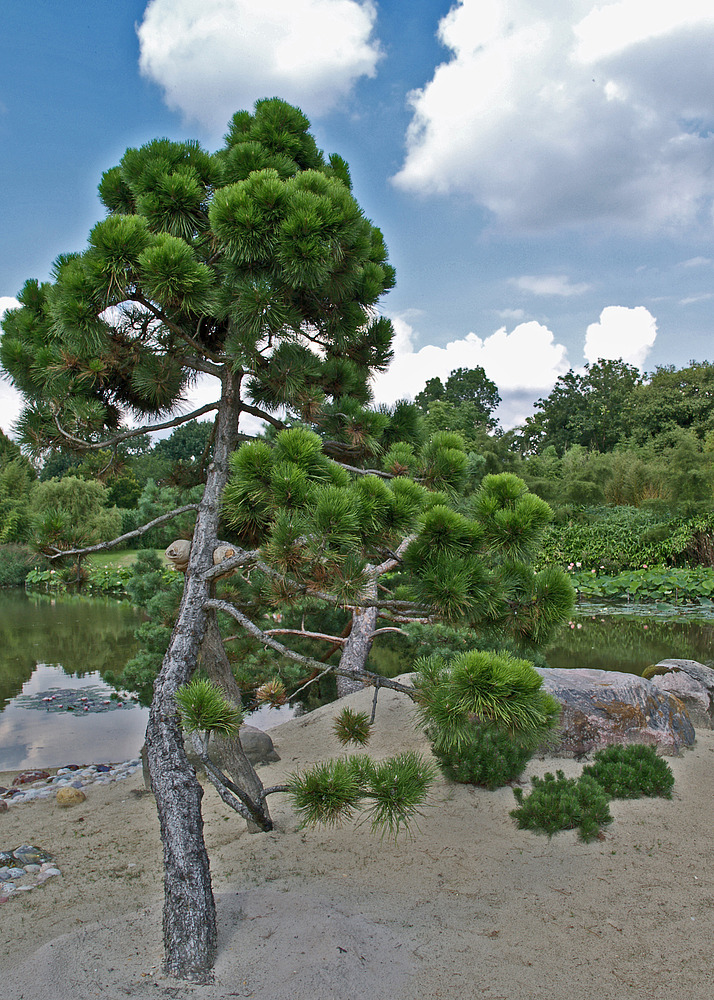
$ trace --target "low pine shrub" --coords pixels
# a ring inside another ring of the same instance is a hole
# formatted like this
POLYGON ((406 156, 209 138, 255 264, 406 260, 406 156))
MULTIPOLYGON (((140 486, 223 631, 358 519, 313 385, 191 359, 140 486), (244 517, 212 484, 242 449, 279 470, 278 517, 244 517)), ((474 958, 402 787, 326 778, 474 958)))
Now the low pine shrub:
POLYGON ((537 748, 546 740, 557 723, 560 713, 560 704, 542 689, 542 678, 529 662, 504 652, 469 651, 458 655, 448 661, 436 656, 418 661, 419 670, 414 680, 422 726, 431 743, 433 752, 445 776, 455 781, 495 789, 518 777, 537 748))
POLYGON ((532 744, 521 742, 510 733, 491 725, 474 726, 472 734, 465 740, 457 752, 452 746, 446 750, 435 745, 433 749, 434 754, 444 775, 454 782, 472 784, 493 790, 519 778, 533 754, 532 744))
POLYGON ((667 762, 657 755, 654 747, 640 744, 627 745, 613 745, 597 752, 594 756, 593 764, 585 766, 582 773, 597 781, 612 798, 634 798, 656 796, 671 798, 674 777, 667 762))
POLYGON ((532 777, 532 792, 525 798, 521 788, 513 789, 518 805, 511 813, 519 828, 552 835, 564 829, 578 829, 579 838, 586 842, 598 838, 602 827, 612 822, 609 806, 609 797, 600 784, 591 777, 583 775, 578 779, 567 779, 562 771, 558 770, 555 776, 547 772, 544 778, 532 777))

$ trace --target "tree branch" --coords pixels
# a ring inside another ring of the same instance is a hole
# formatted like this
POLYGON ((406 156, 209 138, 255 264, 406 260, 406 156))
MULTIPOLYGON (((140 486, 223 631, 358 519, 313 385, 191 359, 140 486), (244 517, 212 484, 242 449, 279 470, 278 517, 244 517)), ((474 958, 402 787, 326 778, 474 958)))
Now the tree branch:
POLYGON ((77 549, 61 550, 53 546, 47 546, 54 550, 55 554, 47 556, 50 560, 73 555, 83 555, 112 548, 132 538, 140 536, 152 528, 171 519, 183 513, 198 510, 198 504, 189 504, 162 515, 142 526, 106 542, 99 543, 95 545, 77 549))
POLYGON ((331 665, 326 668, 321 662, 311 657, 300 654, 279 642, 263 631, 229 602, 209 598, 204 604, 204 608, 213 608, 228 614, 236 620, 245 630, 262 644, 285 656, 290 659, 314 670, 318 670, 322 674, 332 672, 358 680, 371 685, 377 684, 405 694, 414 700, 416 696, 414 689, 369 671, 363 670, 342 669, 337 665, 331 665))
POLYGON ((137 290, 131 298, 135 301, 146 308, 149 312, 165 326, 178 336, 194 350, 199 354, 219 364, 221 359, 206 347, 197 342, 190 336, 186 332, 182 327, 170 319, 162 310, 158 308, 148 299, 141 292, 137 290))
MULTIPOLYGON (((312 632, 296 629, 270 629, 265 631, 265 635, 276 635, 281 634, 298 636, 302 638, 309 638, 323 640, 338 646, 343 644, 347 639, 328 634, 316 632, 312 632)), ((379 631, 400 631, 402 630, 385 628, 379 631)))
POLYGON ((289 426, 285 422, 273 416, 260 408, 241 401, 240 406, 241 410, 259 418, 273 425, 276 429, 281 430, 285 429, 289 426))
POLYGON ((74 444, 77 450, 99 450, 113 447, 125 440, 139 435, 177 426, 202 415, 207 412, 218 409, 219 401, 205 405, 189 413, 177 417, 159 424, 147 425, 122 432, 109 439, 99 442, 87 442, 69 433, 60 425, 58 417, 54 413, 54 421, 61 435, 74 444))

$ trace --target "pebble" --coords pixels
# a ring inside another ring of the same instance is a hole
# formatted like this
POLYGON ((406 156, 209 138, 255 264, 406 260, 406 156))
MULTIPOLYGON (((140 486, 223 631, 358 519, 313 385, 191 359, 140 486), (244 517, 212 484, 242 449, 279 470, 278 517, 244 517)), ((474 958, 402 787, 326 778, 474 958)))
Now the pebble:
POLYGON ((69 786, 81 789, 93 784, 106 784, 128 778, 141 767, 141 760, 136 758, 119 764, 68 765, 59 769, 55 775, 49 775, 45 778, 37 779, 37 772, 24 772, 16 777, 12 787, 0 792, 0 801, 12 805, 54 797, 60 788, 69 786))
MULTIPOLYGON (((141 760, 136 758, 119 764, 79 765, 69 765, 59 769, 55 775, 50 775, 46 772, 28 771, 17 776, 11 788, 0 791, 0 803, 6 807, 54 797, 60 788, 69 787, 80 789, 93 784, 105 784, 126 779, 142 767, 141 760)), ((19 893, 29 891, 43 884, 49 879, 61 873, 50 854, 35 845, 24 844, 10 851, 0 850, 0 906, 19 893)))
POLYGON ((40 848, 25 844, 11 851, 0 852, 0 904, 4 903, 12 896, 20 892, 30 891, 60 873, 51 856, 40 848))

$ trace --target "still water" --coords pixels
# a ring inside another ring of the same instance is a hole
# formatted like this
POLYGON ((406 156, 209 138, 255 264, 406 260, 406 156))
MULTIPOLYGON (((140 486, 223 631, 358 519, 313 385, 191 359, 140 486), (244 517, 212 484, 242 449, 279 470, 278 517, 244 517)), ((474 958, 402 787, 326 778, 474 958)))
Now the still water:
POLYGON ((648 605, 584 605, 579 605, 577 618, 563 628, 553 644, 544 653, 549 667, 613 670, 641 675, 646 667, 668 658, 692 659, 709 665, 714 659, 714 620, 700 609, 674 609, 670 606, 648 605))
POLYGON ((111 698, 112 689, 102 680, 106 670, 118 670, 136 650, 133 633, 141 617, 130 604, 116 601, 28 594, 19 590, 0 591, 0 770, 120 761, 135 757, 142 746, 148 711, 125 698, 120 708, 111 698))
MULTIPOLYGON (((149 712, 126 698, 117 703, 102 676, 107 670, 119 670, 137 648, 133 633, 141 617, 131 604, 110 600, 28 594, 18 590, 0 591, 0 770, 120 761, 136 757, 142 745, 149 712)), ((581 605, 575 618, 544 653, 550 667, 607 669, 641 674, 645 667, 667 657, 690 658, 707 664, 714 660, 714 619, 648 604, 640 607, 581 605)), ((371 657, 375 667, 390 676, 411 669, 411 663, 393 651, 375 648, 371 657)), ((286 719, 294 709, 286 707, 277 711, 263 708, 250 719, 251 724, 267 729, 286 719)))

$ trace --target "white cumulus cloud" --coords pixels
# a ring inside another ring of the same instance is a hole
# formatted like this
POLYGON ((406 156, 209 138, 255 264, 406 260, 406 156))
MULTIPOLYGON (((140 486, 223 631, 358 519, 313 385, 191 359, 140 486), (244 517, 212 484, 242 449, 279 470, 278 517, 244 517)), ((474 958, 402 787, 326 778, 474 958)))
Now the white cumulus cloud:
MULTIPOLYGON (((12 426, 22 410, 22 398, 20 394, 7 380, 0 368, 0 375, 4 376, 0 380, 0 429, 7 434, 11 433, 12 426)), ((16 298, 7 296, 0 296, 0 322, 7 310, 20 307, 20 303, 16 298)))
POLYGON ((608 306, 602 310, 599 321, 587 327, 584 351, 587 361, 592 364, 601 359, 620 359, 641 369, 655 341, 657 333, 657 323, 655 317, 644 307, 640 306, 632 308, 617 306, 608 306))
POLYGON ((450 53, 425 86, 409 95, 413 116, 408 130, 404 165, 393 180, 404 189, 425 194, 464 194, 486 207, 501 224, 515 229, 535 231, 586 223, 645 227, 677 226, 708 218, 714 196, 714 7, 709 0, 683 0, 677 4, 632 0, 603 4, 590 0, 556 3, 539 0, 459 0, 439 24, 439 38, 450 53))
POLYGON ((462 367, 467 368, 482 367, 489 378, 497 385, 503 401, 496 414, 505 428, 522 422, 531 411, 534 398, 548 393, 559 376, 569 369, 565 347, 555 342, 554 334, 546 327, 534 321, 519 324, 509 334, 504 326, 484 339, 473 333, 440 347, 430 345, 414 350, 416 335, 413 327, 402 317, 393 317, 395 336, 393 345, 395 356, 389 370, 374 377, 373 386, 376 402, 391 404, 402 398, 412 398, 423 389, 428 379, 438 377, 444 382, 453 370, 462 367))
POLYGON ((339 103, 360 76, 374 76, 380 55, 379 43, 372 36, 377 11, 372 0, 236 0, 150 0, 138 29, 141 72, 162 87, 168 107, 181 112, 186 120, 197 122, 213 133, 224 129, 230 116, 238 109, 251 107, 256 99, 277 95, 297 105, 310 114, 320 115, 339 103))

